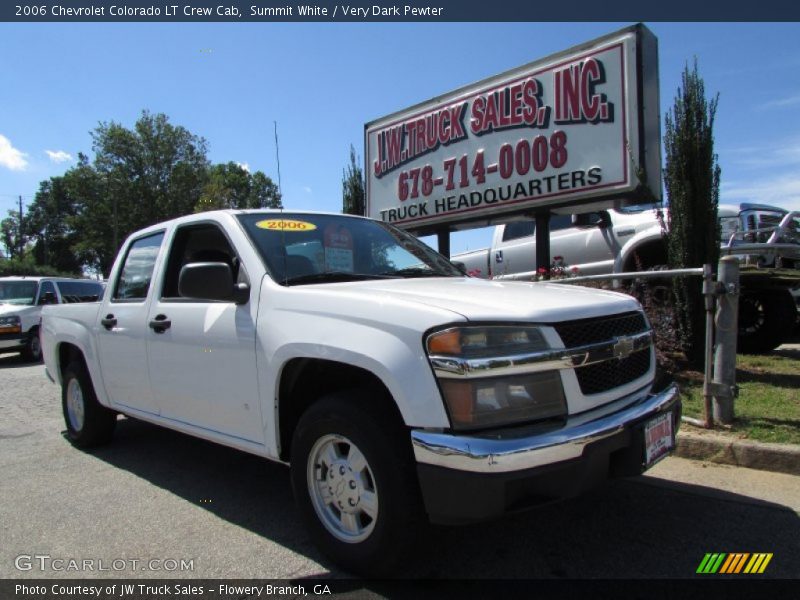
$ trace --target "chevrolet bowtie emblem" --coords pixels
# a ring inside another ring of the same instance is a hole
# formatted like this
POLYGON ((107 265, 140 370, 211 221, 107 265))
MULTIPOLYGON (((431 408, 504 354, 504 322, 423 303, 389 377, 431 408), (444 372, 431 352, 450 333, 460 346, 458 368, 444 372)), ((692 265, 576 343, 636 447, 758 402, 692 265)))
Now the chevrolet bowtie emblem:
POLYGON ((634 350, 634 341, 630 338, 617 338, 617 340, 612 347, 613 356, 618 359, 621 360, 626 358, 632 354, 634 350))

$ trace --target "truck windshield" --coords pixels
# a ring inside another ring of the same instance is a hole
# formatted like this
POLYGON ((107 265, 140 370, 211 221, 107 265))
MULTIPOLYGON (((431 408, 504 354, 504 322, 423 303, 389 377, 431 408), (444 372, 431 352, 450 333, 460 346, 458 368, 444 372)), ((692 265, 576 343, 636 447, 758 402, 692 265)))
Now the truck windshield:
POLYGON ((239 219, 263 258, 274 280, 283 285, 295 285, 370 279, 424 277, 458 277, 462 275, 458 269, 446 259, 412 236, 390 225, 371 220, 345 216, 290 213, 251 213, 239 215, 239 219))
POLYGON ((0 281, 0 303, 20 305, 33 305, 38 284, 34 281, 0 281))

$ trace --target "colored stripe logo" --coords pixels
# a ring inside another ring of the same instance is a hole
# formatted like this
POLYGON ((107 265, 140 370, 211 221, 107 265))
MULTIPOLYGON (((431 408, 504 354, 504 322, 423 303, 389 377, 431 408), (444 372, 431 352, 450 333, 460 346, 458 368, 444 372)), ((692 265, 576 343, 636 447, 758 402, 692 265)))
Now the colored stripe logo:
POLYGON ((706 553, 703 559, 697 569, 696 573, 701 574, 761 574, 765 572, 767 566, 773 557, 773 553, 706 553))

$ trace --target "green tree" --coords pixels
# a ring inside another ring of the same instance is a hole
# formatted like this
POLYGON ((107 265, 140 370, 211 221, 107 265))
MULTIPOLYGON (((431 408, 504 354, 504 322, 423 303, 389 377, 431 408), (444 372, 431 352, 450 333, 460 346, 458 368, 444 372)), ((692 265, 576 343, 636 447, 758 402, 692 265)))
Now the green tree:
POLYGON ((77 254, 90 265, 107 275, 119 246, 131 232, 155 223, 194 212, 208 178, 207 144, 204 139, 179 126, 172 125, 166 115, 144 111, 131 130, 116 122, 100 123, 92 133, 95 160, 90 167, 86 161, 75 168, 74 189, 79 206, 74 221, 75 229, 81 232, 81 239, 76 248, 77 254))
POLYGON ((366 215, 365 192, 365 188, 363 172, 353 146, 351 143, 350 148, 350 162, 347 167, 343 171, 342 187, 343 191, 343 201, 342 212, 346 214, 361 215, 366 215))
MULTIPOLYGON (((674 268, 698 267, 709 262, 716 267, 720 250, 720 235, 717 214, 721 171, 714 150, 713 126, 718 102, 718 94, 710 102, 706 100, 703 80, 699 77, 696 59, 693 68, 685 67, 672 111, 665 116, 665 185, 669 201, 669 229, 667 241, 670 266, 674 268)), ((678 304, 678 319, 687 357, 695 364, 702 362, 704 341, 703 333, 704 303, 697 280, 679 279, 674 286, 678 304)))
POLYGON ((26 226, 30 239, 34 241, 33 254, 36 266, 49 266, 59 272, 77 274, 81 273, 81 263, 72 248, 76 241, 77 236, 71 224, 76 213, 76 203, 68 192, 65 177, 61 176, 41 182, 39 190, 28 210, 26 218, 26 226))
POLYGON ((195 208, 195 212, 231 208, 239 209, 256 208, 281 208, 281 197, 276 185, 261 170, 251 174, 246 169, 234 162, 213 165, 209 170, 208 179, 195 208))
POLYGON ((23 216, 17 209, 12 209, 7 211, 8 216, 0 222, 0 238, 6 249, 8 259, 21 259, 27 252, 27 247, 29 240, 29 234, 27 222, 27 215, 23 216))

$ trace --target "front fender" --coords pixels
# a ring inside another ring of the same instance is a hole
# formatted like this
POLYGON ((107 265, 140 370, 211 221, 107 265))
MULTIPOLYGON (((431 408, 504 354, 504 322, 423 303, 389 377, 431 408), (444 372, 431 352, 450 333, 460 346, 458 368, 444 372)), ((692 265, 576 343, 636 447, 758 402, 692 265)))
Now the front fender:
POLYGON ((657 242, 662 240, 662 233, 660 225, 655 225, 636 234, 623 245, 615 259, 613 272, 616 273, 624 272, 624 266, 632 255, 640 248, 646 244, 657 242))
POLYGON ((362 322, 342 322, 341 318, 331 316, 303 314, 302 341, 296 341, 298 331, 294 332, 294 338, 281 330, 281 323, 260 324, 257 342, 257 365, 267 448, 274 453, 277 449, 279 423, 277 408, 281 373, 288 362, 297 358, 318 359, 343 363, 368 371, 380 380, 392 396, 406 425, 424 428, 449 428, 449 422, 437 384, 423 347, 422 333, 415 330, 399 328, 390 331, 362 322))

